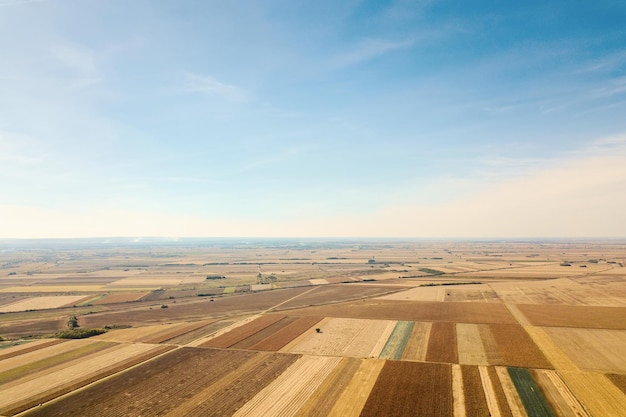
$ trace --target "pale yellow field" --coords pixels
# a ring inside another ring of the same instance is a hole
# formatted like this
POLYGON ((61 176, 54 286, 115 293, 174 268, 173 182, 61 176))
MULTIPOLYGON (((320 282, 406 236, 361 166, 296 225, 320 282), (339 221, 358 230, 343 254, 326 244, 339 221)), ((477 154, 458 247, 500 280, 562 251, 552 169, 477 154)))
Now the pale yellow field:
POLYGON ((339 363, 342 358, 332 357, 303 356, 276 379, 261 391, 234 414, 234 417, 261 416, 294 416, 311 395, 339 363))
POLYGON ((413 329, 405 347, 402 357, 403 360, 421 361, 425 361, 432 324, 431 322, 415 322, 413 329))
POLYGON ((590 372, 580 372, 560 371, 559 373, 566 384, 572 391, 585 408, 589 411, 592 416, 611 417, 623 417, 626 409, 626 395, 619 389, 604 375, 590 372))
POLYGON ((389 335, 388 326, 395 325, 395 322, 386 320, 371 320, 349 319, 331 318, 327 322, 318 324, 321 329, 321 333, 311 332, 297 344, 290 348, 290 353, 356 357, 368 357, 377 356, 374 347, 382 348, 379 342, 383 334, 389 335))
MULTIPOLYGON (((0 293, 74 293, 78 292, 87 293, 92 293, 100 291, 104 288, 103 286, 87 285, 58 285, 54 286, 36 285, 29 286, 9 287, 0 289, 0 293)), ((84 294, 81 298, 85 296, 84 294)))
POLYGON ((359 416, 375 383, 378 376, 383 368, 385 361, 377 359, 367 359, 362 361, 361 365, 331 410, 328 417, 355 417, 359 416))
POLYGON ((555 328, 545 328, 543 329, 573 362, 582 370, 591 371, 619 373, 626 373, 626 331, 620 330, 590 329, 555 328))
POLYGON ((482 341, 478 325, 474 324, 457 323, 456 328, 459 364, 484 365, 488 365, 487 357, 485 351, 482 341))
POLYGON ((423 287, 418 287, 407 290, 383 296, 377 298, 388 300, 400 300, 423 301, 443 301, 446 293, 446 288, 441 286, 427 286, 423 287))
POLYGON ((84 298, 84 295, 72 296, 48 296, 34 297, 21 300, 17 302, 6 305, 0 306, 0 311, 1 313, 31 310, 51 309, 61 307, 66 305, 70 305, 75 302, 84 298))
POLYGON ((589 415, 584 408, 572 393, 562 380, 556 371, 546 370, 535 370, 535 377, 536 381, 541 388, 558 416, 569 417, 588 417, 589 415))

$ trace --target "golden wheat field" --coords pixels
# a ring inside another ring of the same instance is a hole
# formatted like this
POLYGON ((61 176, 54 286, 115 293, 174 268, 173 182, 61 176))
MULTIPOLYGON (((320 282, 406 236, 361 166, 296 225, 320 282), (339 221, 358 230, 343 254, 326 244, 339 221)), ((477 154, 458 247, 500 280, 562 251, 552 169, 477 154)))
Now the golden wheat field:
POLYGON ((149 247, 81 247, 79 241, 52 250, 0 251, 0 415, 49 416, 358 416, 560 416, 624 416, 626 368, 626 242, 357 242, 258 242, 252 244, 214 243, 149 247))

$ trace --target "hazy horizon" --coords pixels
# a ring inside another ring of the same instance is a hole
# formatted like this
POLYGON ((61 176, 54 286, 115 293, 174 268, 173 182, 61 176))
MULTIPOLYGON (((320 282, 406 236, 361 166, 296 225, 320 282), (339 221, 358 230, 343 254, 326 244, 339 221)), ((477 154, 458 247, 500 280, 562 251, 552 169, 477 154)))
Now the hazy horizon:
POLYGON ((626 237, 626 32, 626 5, 615 2, 528 1, 521 4, 445 1, 261 2, 134 1, 130 3, 89 0, 0 0, 0 233, 0 238, 215 237, 470 239, 621 239, 626 237))

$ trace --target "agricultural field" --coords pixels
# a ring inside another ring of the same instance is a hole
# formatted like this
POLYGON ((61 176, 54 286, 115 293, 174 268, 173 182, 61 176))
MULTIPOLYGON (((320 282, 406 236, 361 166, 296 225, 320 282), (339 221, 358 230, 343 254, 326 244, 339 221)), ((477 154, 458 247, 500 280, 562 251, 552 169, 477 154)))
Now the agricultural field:
POLYGON ((214 242, 120 244, 113 247, 91 242, 88 248, 61 242, 44 249, 22 248, 0 251, 0 415, 47 416, 297 416, 391 416, 510 417, 547 416, 588 417, 623 416, 626 405, 626 242, 417 242, 227 241, 214 242), (104 333, 85 339, 59 339, 75 316, 76 332, 101 329, 104 333))

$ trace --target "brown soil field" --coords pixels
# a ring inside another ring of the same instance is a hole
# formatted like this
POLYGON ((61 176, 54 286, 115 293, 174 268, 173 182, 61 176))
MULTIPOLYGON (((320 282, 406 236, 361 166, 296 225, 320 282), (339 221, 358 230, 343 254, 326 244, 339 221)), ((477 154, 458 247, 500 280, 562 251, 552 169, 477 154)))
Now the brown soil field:
POLYGON ((264 315, 242 326, 237 327, 200 345, 200 347, 208 347, 227 348, 233 346, 238 343, 260 331, 273 324, 286 319, 286 316, 280 315, 264 315))
POLYGON ((461 365, 462 378, 463 384, 465 412, 468 416, 477 417, 489 417, 490 413, 484 391, 481 376, 477 366, 461 365))
POLYGON ((588 372, 559 371, 559 373, 565 383, 585 408, 592 416, 613 417, 619 417, 623 416, 626 409, 626 395, 609 380, 605 375, 588 372))
POLYGON ((490 324, 490 328, 497 345, 500 356, 504 365, 528 368, 540 368, 553 369, 553 367, 522 326, 518 325, 498 324, 490 324))
POLYGON ((59 401, 34 409, 26 415, 49 416, 87 415, 93 416, 120 415, 128 416, 137 415, 163 415, 180 405, 220 379, 235 371, 247 361, 254 357, 255 353, 249 352, 206 349, 180 348, 118 375, 66 397, 59 401), (211 368, 211 372, 205 371, 211 368))
POLYGON ((383 287, 357 286, 347 285, 324 285, 313 288, 315 289, 280 306, 278 310, 282 310, 306 307, 326 304, 330 302, 335 303, 361 299, 388 293, 392 291, 396 291, 399 289, 391 289, 383 287))
POLYGON ((172 338, 165 341, 167 344, 180 345, 187 345, 194 341, 199 340, 220 330, 232 324, 232 319, 216 320, 210 319, 202 321, 204 325, 172 338))
POLYGON ((231 416, 253 398, 257 393, 279 377, 283 372, 299 358, 295 355, 285 355, 270 353, 260 353, 238 368, 237 372, 232 372, 188 400, 179 407, 169 412, 167 416, 171 417, 186 416, 192 417, 219 416, 227 417, 231 416))
POLYGON ((568 327, 605 329, 626 330, 626 308, 622 307, 606 307, 584 306, 556 305, 536 305, 520 304, 516 306, 534 326, 549 327, 568 327))
POLYGON ((456 334, 458 357, 458 361, 460 364, 473 365, 488 365, 487 355, 485 351, 478 324, 474 324, 456 323, 456 334))
POLYGON ((361 361, 360 365, 356 372, 335 403, 328 414, 328 417, 355 417, 360 415, 386 361, 378 359, 366 359, 361 361))
POLYGON ((430 335, 432 326, 432 322, 415 322, 412 330, 402 355, 402 360, 420 361, 421 362, 425 361, 427 349, 428 349, 430 335))
POLYGON ((433 362, 458 363, 455 323, 435 322, 432 325, 426 357, 426 361, 433 362))
POLYGON ((249 348, 254 350, 277 351, 281 349, 296 338, 320 322, 322 318, 320 317, 308 316, 310 317, 299 317, 295 320, 289 323, 277 322, 282 324, 283 326, 275 331, 275 332, 249 348))
POLYGON ((277 321, 272 323, 266 327, 232 345, 231 347, 237 349, 249 349, 253 346, 260 342, 269 337, 276 332, 281 329, 296 321, 298 318, 294 316, 277 316, 282 318, 277 321))
POLYGON ((5 349, 0 352, 0 361, 9 358, 20 355, 50 346, 64 342, 66 340, 58 339, 42 339, 22 343, 5 349))
POLYGON ((132 292, 126 293, 122 292, 120 293, 113 293, 109 294, 104 297, 93 302, 94 305, 107 304, 139 301, 146 296, 150 294, 150 292, 132 292))
POLYGON ((0 399, 0 413, 7 415, 12 415, 67 393, 126 368, 171 349, 169 346, 159 346, 136 344, 123 346, 118 349, 110 350, 87 360, 82 360, 72 366, 56 369, 52 372, 43 372, 23 383, 18 380, 13 382, 11 386, 3 390, 3 395, 0 399))
POLYGON ((591 371, 621 373, 626 373, 626 331, 620 330, 590 329, 555 328, 544 328, 545 332, 552 338, 554 342, 576 365, 579 369, 591 371))
POLYGON ((572 417, 588 417, 588 414, 576 398, 567 387, 556 371, 542 370, 534 370, 532 373, 535 380, 539 386, 549 405, 557 416, 572 417))
POLYGON ((321 333, 311 332, 297 344, 290 348, 290 352, 303 354, 360 357, 377 357, 384 344, 377 343, 389 326, 395 325, 395 323, 383 320, 365 320, 332 318, 320 325, 321 333))
POLYGON ((197 300, 188 301, 174 300, 178 303, 173 303, 168 300, 164 302, 169 308, 163 309, 160 304, 115 311, 97 313, 79 317, 80 324, 84 327, 102 327, 106 325, 122 325, 127 324, 135 326, 165 322, 222 317, 226 315, 237 315, 267 310, 310 289, 308 288, 291 288, 241 295, 221 296, 211 301, 204 296, 197 300))
POLYGON ((358 369, 361 363, 361 359, 351 358, 342 358, 340 362, 331 373, 308 399, 298 411, 295 417, 326 417, 337 401, 345 388, 354 376, 358 369))
POLYGON ((470 323, 508 323, 513 324, 517 322, 502 303, 484 303, 420 302, 416 301, 394 300, 363 300, 361 301, 291 310, 289 314, 300 315, 312 315, 332 317, 363 318, 410 321, 436 321, 470 323))
POLYGON ((306 401, 339 363, 341 359, 337 358, 305 356, 299 359, 284 372, 249 401, 232 416, 237 417, 266 415, 271 416, 294 416, 306 401))
POLYGON ((395 416, 453 416, 452 376, 451 365, 413 362, 387 361, 384 366, 369 396, 361 414, 362 417, 395 416))

